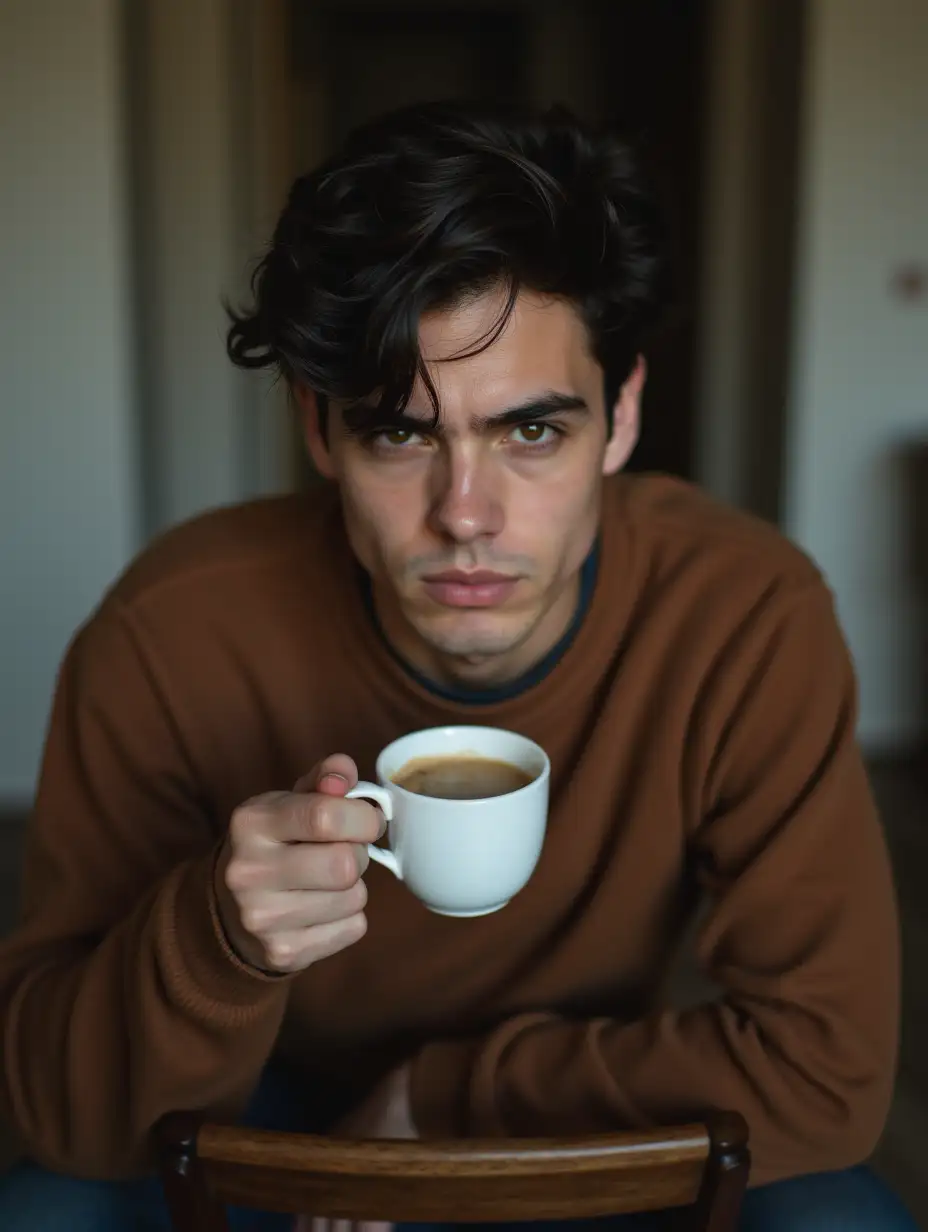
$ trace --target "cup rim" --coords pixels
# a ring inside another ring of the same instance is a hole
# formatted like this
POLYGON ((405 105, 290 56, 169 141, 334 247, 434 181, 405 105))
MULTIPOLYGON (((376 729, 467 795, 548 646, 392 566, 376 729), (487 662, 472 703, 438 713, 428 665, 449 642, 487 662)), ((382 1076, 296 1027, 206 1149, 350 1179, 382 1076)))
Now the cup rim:
POLYGON ((386 789, 400 793, 404 797, 416 800, 431 800, 446 807, 467 808, 484 805, 489 801, 518 796, 531 790, 550 777, 550 759, 543 747, 529 737, 508 729, 477 724, 443 724, 410 732, 391 741, 378 755, 376 765, 376 774, 379 781, 386 789), (414 736, 427 736, 439 733, 468 732, 501 733, 523 742, 539 754, 542 760, 542 769, 531 781, 513 791, 500 794, 469 799, 449 799, 410 791, 395 782, 382 771, 382 764, 386 754, 396 745, 414 736))

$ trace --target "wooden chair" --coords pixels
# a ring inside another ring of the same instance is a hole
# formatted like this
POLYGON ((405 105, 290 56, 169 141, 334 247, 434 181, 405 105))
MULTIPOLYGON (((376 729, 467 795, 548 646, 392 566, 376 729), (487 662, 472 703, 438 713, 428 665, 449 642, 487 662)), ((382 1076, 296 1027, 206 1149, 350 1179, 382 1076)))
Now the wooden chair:
POLYGON ((738 1114, 721 1114, 702 1124, 645 1132, 559 1139, 418 1141, 356 1140, 273 1132, 206 1123, 193 1114, 172 1113, 155 1130, 164 1189, 175 1232, 228 1232, 224 1204, 352 1220, 443 1222, 523 1221, 580 1218, 680 1207, 679 1227, 694 1232, 734 1232, 749 1171, 746 1124, 738 1114))

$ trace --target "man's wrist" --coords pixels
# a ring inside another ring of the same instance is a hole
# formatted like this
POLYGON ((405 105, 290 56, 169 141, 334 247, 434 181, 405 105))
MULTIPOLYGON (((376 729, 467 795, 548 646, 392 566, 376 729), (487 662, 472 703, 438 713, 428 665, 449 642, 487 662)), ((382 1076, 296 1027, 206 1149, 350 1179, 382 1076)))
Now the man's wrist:
POLYGON ((206 1015, 229 1013, 242 1022, 242 1012, 259 1011, 278 982, 241 961, 226 941, 219 919, 214 890, 215 852, 182 863, 166 877, 155 905, 156 917, 155 926, 161 933, 165 978, 179 1002, 198 1006, 206 1015))

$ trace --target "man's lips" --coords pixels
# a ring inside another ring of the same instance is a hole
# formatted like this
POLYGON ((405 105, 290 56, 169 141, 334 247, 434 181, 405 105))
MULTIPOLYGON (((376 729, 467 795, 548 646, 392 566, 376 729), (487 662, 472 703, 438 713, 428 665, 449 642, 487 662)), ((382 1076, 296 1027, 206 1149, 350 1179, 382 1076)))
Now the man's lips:
POLYGON ((463 608, 486 608, 500 605, 509 597, 520 578, 484 570, 472 571, 450 570, 422 578, 426 591, 433 600, 443 606, 463 608))

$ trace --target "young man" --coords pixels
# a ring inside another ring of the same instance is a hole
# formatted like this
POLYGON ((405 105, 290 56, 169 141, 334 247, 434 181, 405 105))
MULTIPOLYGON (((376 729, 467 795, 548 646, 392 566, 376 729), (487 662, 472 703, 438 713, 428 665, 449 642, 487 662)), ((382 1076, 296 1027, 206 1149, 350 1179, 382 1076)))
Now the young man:
POLYGON ((718 1108, 740 1110, 750 1124, 755 1169, 743 1227, 901 1229, 914 1225, 861 1164, 880 1135, 892 1091, 899 1003, 896 917, 886 852, 855 738, 855 682, 826 587, 813 565, 769 527, 722 508, 681 482, 621 475, 635 443, 645 368, 640 346, 660 307, 663 275, 659 222, 624 147, 557 114, 532 122, 437 105, 396 114, 354 135, 334 160, 296 183, 255 281, 255 308, 233 319, 228 348, 236 364, 278 368, 299 404, 309 453, 328 483, 312 493, 217 512, 168 534, 127 571, 71 645, 61 672, 27 854, 23 921, 0 955, 4 1103, 31 1155, 0 1190, 2 1228, 162 1226, 146 1135, 166 1110, 193 1107, 277 1123, 381 1135, 572 1133, 675 1122, 718 1108), (529 886, 500 913, 473 921, 433 916, 364 851, 384 828, 372 804, 342 797, 399 734, 451 721, 510 727, 540 742, 552 758, 552 800, 544 853, 529 886), (697 953, 719 996, 681 1013, 661 1002, 661 980, 698 901, 707 905, 697 953))

